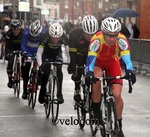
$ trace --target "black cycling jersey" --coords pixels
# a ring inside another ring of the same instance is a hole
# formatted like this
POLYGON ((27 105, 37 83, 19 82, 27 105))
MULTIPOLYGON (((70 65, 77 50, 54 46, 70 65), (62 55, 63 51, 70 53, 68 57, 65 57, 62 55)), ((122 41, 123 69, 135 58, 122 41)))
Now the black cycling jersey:
POLYGON ((87 57, 88 49, 88 48, 90 41, 87 41, 84 36, 83 33, 83 32, 82 28, 78 28, 74 30, 70 33, 69 38, 69 45, 70 61, 70 68, 72 72, 75 72, 75 66, 78 65, 82 65, 82 67, 85 63, 87 57))
POLYGON ((10 52, 18 50, 22 51, 21 50, 21 41, 23 33, 23 29, 21 29, 20 34, 18 36, 14 36, 12 30, 9 30, 6 34, 5 38, 6 42, 6 49, 10 52))
POLYGON ((68 37, 64 34, 63 34, 59 42, 57 43, 59 44, 53 44, 52 40, 51 40, 49 35, 46 36, 46 37, 40 45, 44 46, 44 50, 42 56, 48 59, 50 58, 55 59, 56 56, 60 54, 58 53, 62 53, 62 49, 61 48, 62 44, 66 45, 64 46, 68 45, 68 37))
POLYGON ((78 28, 74 30, 70 33, 69 38, 69 44, 70 52, 74 52, 74 49, 73 51, 70 49, 75 48, 76 49, 75 52, 78 52, 86 56, 87 56, 88 46, 90 42, 86 40, 84 36, 83 37, 83 32, 82 28, 78 28))

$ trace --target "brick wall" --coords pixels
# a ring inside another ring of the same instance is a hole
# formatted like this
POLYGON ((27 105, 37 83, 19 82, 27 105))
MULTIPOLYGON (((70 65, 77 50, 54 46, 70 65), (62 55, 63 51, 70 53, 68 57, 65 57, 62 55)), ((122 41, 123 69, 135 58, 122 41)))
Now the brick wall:
POLYGON ((141 0, 140 3, 140 38, 145 39, 150 39, 150 0, 141 0))

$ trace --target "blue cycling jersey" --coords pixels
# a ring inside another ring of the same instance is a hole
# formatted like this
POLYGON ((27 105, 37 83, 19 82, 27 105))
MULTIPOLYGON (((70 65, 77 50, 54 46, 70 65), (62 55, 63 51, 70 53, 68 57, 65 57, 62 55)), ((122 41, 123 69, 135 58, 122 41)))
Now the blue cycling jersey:
POLYGON ((39 44, 42 39, 42 38, 46 31, 46 28, 44 27, 43 26, 42 31, 38 36, 34 37, 30 35, 29 28, 26 28, 23 33, 21 45, 21 51, 23 52, 27 52, 28 56, 32 56, 30 57, 34 56, 34 55, 37 51, 39 44))

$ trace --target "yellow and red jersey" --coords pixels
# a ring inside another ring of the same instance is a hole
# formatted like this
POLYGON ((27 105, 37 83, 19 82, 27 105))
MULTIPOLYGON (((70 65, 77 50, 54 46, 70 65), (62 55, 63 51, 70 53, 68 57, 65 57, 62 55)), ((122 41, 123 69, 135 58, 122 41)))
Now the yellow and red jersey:
POLYGON ((131 62, 130 55, 130 46, 128 41, 125 36, 121 33, 119 33, 119 34, 116 41, 114 45, 107 45, 106 41, 105 41, 103 33, 100 31, 94 35, 91 40, 90 43, 88 50, 88 55, 86 67, 86 71, 94 71, 94 67, 95 65, 99 66, 103 69, 109 68, 107 69, 111 71, 108 71, 108 72, 115 76, 116 75, 121 75, 120 63, 119 59, 122 58, 126 65, 126 68, 130 70, 133 70, 133 66, 131 62), (115 68, 114 72, 110 72, 114 69, 115 68), (112 68, 111 66, 112 64, 112 68))

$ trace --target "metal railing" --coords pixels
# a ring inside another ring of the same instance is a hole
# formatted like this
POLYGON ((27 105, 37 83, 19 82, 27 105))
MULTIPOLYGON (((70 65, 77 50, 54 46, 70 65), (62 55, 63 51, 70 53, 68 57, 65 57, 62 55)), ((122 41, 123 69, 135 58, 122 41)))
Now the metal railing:
POLYGON ((146 75, 150 73, 150 40, 142 39, 129 39, 129 41, 131 49, 130 53, 131 55, 131 60, 134 61, 132 62, 138 66, 134 68, 136 69, 135 70, 139 73, 144 74, 142 75, 146 75))

